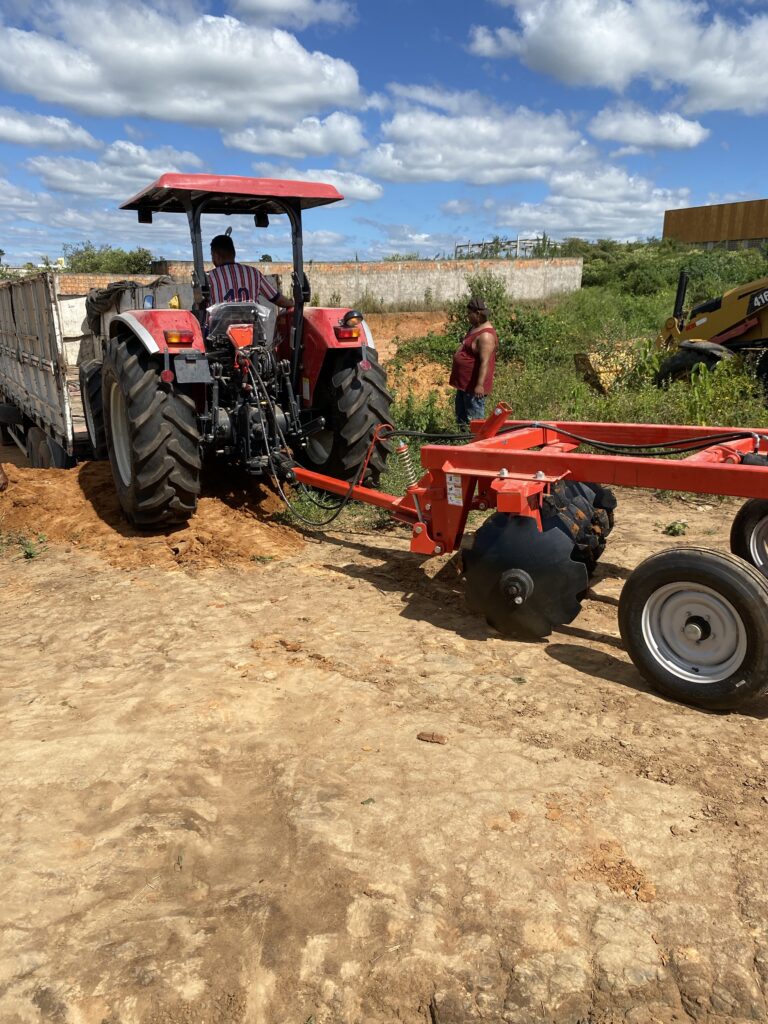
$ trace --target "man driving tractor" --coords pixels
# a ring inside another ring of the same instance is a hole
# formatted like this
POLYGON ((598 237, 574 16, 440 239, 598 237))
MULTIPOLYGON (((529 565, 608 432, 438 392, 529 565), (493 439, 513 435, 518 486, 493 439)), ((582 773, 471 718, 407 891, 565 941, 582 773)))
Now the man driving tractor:
POLYGON ((258 302, 260 297, 280 307, 291 308, 294 304, 293 300, 279 293, 272 284, 258 269, 236 262, 236 251, 231 236, 223 234, 214 237, 211 242, 211 258, 215 268, 207 273, 210 295, 209 304, 213 305, 223 302, 242 302, 247 301, 258 302))

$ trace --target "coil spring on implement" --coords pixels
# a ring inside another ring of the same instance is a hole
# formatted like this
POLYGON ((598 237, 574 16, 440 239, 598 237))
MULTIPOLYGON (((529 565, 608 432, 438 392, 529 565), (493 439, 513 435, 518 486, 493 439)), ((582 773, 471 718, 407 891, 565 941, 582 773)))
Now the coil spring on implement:
POLYGON ((395 452, 399 459, 406 475, 408 486, 415 486, 418 482, 418 477, 415 469, 413 465, 411 453, 407 443, 402 442, 395 448, 395 452))

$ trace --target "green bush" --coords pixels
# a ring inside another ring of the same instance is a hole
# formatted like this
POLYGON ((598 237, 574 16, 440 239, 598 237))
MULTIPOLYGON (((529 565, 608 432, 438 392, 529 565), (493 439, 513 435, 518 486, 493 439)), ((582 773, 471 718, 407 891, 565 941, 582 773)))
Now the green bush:
POLYGON ((431 433, 449 432, 455 429, 454 413, 451 405, 442 399, 434 392, 422 399, 417 398, 410 390, 402 398, 396 394, 392 410, 392 419, 401 430, 416 431, 431 433))

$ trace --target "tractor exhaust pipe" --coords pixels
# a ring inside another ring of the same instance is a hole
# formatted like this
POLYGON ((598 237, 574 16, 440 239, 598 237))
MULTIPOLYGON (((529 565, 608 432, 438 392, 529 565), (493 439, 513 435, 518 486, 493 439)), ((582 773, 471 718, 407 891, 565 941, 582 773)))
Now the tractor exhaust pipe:
POLYGON ((673 313, 674 318, 679 322, 682 318, 686 294, 689 281, 689 277, 686 271, 681 270, 679 277, 673 313))

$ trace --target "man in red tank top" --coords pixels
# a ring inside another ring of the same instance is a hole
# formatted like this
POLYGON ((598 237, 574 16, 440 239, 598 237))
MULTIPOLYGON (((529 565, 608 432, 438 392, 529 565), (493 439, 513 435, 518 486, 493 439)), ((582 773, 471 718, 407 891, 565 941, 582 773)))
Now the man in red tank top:
POLYGON ((456 389, 455 406, 457 423, 461 426, 467 426, 471 420, 485 417, 485 398, 492 390, 498 340, 496 332, 488 318, 488 310, 482 299, 473 296, 467 305, 470 327, 454 356, 449 384, 456 389))

